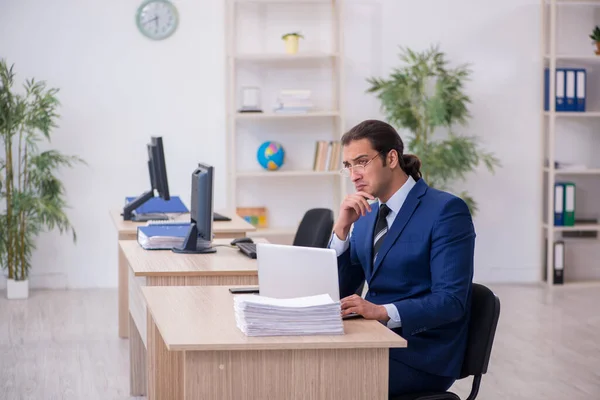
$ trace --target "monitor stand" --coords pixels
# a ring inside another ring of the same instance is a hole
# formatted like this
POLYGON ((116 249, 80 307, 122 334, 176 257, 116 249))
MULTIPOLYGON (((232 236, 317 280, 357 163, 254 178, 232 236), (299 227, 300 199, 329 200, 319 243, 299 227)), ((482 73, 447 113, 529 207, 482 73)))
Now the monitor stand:
POLYGON ((191 223, 189 229, 182 247, 173 247, 172 250, 174 253, 187 254, 202 254, 215 253, 216 249, 212 245, 210 241, 207 241, 199 237, 198 231, 197 227, 195 223, 191 223))

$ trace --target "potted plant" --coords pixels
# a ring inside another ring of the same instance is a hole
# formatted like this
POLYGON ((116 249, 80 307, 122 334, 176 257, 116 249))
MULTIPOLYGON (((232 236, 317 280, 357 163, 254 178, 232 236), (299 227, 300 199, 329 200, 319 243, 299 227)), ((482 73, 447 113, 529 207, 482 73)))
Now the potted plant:
POLYGON ((282 36, 282 40, 284 40, 285 44, 286 53, 291 54, 296 54, 298 51, 299 43, 299 39, 301 38, 305 38, 300 33, 296 32, 291 32, 293 33, 287 33, 282 36))
POLYGON ((74 242, 77 236, 65 211, 67 207, 63 185, 57 176, 58 169, 62 166, 70 166, 83 161, 77 157, 64 155, 54 149, 40 151, 38 144, 44 140, 50 141, 50 133, 56 126, 58 101, 56 95, 58 89, 47 89, 44 81, 27 80, 23 86, 22 94, 13 89, 15 74, 11 65, 9 69, 5 60, 0 60, 0 137, 2 148, 0 155, 0 246, 0 266, 7 271, 7 295, 8 299, 27 298, 29 294, 29 273, 31 266, 31 256, 35 246, 35 237, 44 230, 58 229, 60 233, 71 230, 74 242))
MULTIPOLYGON (((369 87, 366 92, 376 94, 389 123, 409 131, 406 148, 421 159, 423 179, 431 186, 443 190, 451 191, 451 184, 465 179, 466 175, 482 163, 492 172, 500 163, 492 154, 482 150, 476 137, 457 133, 456 125, 466 125, 470 116, 467 106, 471 101, 464 91, 464 82, 468 79, 470 72, 467 65, 450 68, 445 54, 439 50, 437 45, 422 52, 416 52, 410 49, 400 48, 399 58, 405 64, 394 69, 388 78, 368 78, 369 87)), ((468 205, 474 215, 477 211, 477 202, 464 190, 458 194, 468 205)))
POLYGON ((600 55, 600 27, 598 26, 596 26, 592 32, 589 37, 592 39, 596 46, 596 50, 595 53, 596 55, 600 55))

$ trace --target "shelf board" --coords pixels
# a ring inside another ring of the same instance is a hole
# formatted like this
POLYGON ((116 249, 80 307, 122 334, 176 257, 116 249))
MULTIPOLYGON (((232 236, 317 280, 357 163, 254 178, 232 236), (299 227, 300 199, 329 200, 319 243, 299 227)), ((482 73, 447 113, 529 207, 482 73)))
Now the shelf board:
POLYGON ((329 176, 341 176, 338 171, 315 171, 311 170, 287 171, 263 171, 260 170, 256 171, 245 171, 237 173, 237 177, 242 178, 251 178, 253 177, 262 178, 294 177, 329 176))
MULTIPOLYGON (((577 6, 588 5, 596 6, 600 6, 600 1, 598 0, 557 0, 554 2, 558 5, 577 6)), ((546 0, 546 5, 550 5, 551 1, 550 0, 546 0)))
MULTIPOLYGON (((554 226, 550 227, 556 232, 563 231, 600 231, 600 224, 577 224, 573 226, 554 226)), ((548 229, 548 225, 547 224, 543 224, 544 229, 548 229)))
MULTIPOLYGON (((600 117, 600 112, 596 111, 587 111, 585 112, 555 112, 556 117, 581 118, 587 118, 600 117)), ((548 111, 544 111, 545 116, 549 116, 552 114, 548 111)))
POLYGON ((301 52, 296 54, 276 53, 260 53, 254 54, 250 53, 246 54, 237 54, 232 57, 236 59, 242 61, 242 60, 251 61, 291 61, 312 60, 333 58, 339 55, 336 53, 308 52, 304 53, 301 52))
MULTIPOLYGON (((572 54, 573 55, 565 54, 557 54, 555 57, 556 60, 560 60, 583 61, 596 61, 600 62, 600 56, 593 54, 586 55, 582 55, 572 54)), ((551 58, 549 54, 545 54, 545 59, 549 60, 551 58)))
MULTIPOLYGON (((595 169, 589 168, 591 169, 554 169, 555 176, 556 175, 600 175, 600 169, 595 169)), ((550 168, 546 167, 544 169, 545 172, 549 172, 550 168)))
POLYGON ((336 117, 340 115, 339 111, 310 111, 306 113, 277 113, 273 112, 253 113, 246 113, 236 112, 236 119, 241 120, 273 119, 292 118, 304 118, 327 117, 336 117))

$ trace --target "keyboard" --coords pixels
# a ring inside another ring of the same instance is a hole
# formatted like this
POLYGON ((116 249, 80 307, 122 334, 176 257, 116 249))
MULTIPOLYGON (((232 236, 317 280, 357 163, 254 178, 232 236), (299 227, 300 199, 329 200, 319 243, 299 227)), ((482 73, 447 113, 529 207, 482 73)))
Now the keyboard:
POLYGON ((227 217, 227 216, 217 213, 218 212, 213 212, 213 221, 231 221, 231 218, 227 217))
MULTIPOLYGON (((144 214, 140 216, 134 221, 141 222, 145 222, 156 225, 163 224, 180 224, 183 222, 189 222, 189 220, 186 221, 182 220, 175 220, 170 218, 164 214, 144 214)), ((213 212, 213 221, 231 221, 231 218, 221 214, 213 212)))
POLYGON ((236 245, 242 253, 250 258, 255 259, 257 258, 256 249, 256 244, 254 243, 247 243, 241 242, 243 243, 237 243, 236 245))

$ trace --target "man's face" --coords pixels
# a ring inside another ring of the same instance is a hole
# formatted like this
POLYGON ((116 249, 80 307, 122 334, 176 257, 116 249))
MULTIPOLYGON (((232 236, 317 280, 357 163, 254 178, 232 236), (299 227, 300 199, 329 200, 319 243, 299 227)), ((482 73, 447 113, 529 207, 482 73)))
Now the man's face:
POLYGON ((362 139, 351 142, 343 148, 343 163, 344 167, 350 167, 350 177, 355 187, 356 191, 363 191, 377 197, 390 178, 390 173, 389 169, 383 166, 383 161, 379 155, 372 147, 368 139, 362 139))

